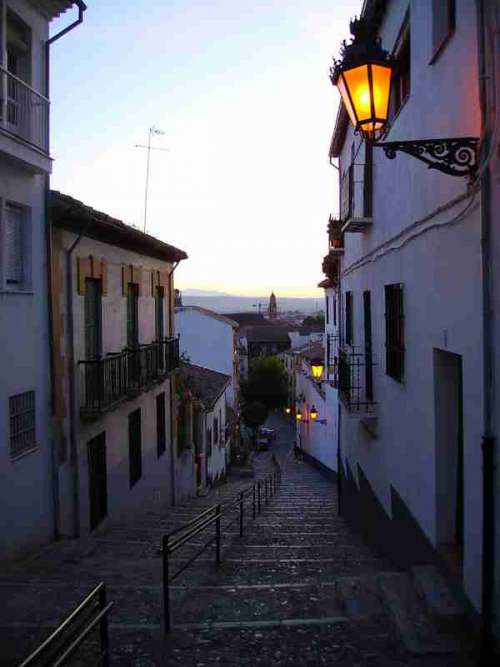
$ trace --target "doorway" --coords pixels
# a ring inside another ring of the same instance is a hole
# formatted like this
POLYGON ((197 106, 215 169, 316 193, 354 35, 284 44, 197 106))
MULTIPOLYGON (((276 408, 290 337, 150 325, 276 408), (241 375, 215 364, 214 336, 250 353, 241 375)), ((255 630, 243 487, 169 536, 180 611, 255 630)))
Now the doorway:
POLYGON ((91 440, 87 443, 88 457, 89 485, 90 523, 90 530, 94 530, 107 515, 107 480, 106 457, 106 444, 105 431, 91 440))
POLYGON ((464 512, 463 414, 462 356, 435 349, 434 354, 435 433, 436 439, 436 529, 437 545, 441 553, 459 570, 461 569, 463 552, 464 512))

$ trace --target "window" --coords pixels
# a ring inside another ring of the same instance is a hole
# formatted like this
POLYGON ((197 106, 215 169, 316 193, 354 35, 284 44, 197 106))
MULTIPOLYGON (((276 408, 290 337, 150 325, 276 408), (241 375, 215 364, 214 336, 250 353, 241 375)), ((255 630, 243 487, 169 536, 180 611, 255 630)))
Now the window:
POLYGON ((157 435, 157 456, 159 457, 166 451, 166 404, 165 393, 163 392, 156 396, 156 413, 157 435))
POLYGON ((396 62, 392 80, 391 101, 391 106, 389 116, 391 120, 397 115, 402 107, 405 103, 410 93, 410 40, 409 17, 407 16, 402 27, 393 52, 396 62))
POLYGON ((4 267, 3 276, 5 289, 24 290, 29 288, 30 278, 30 266, 29 221, 26 208, 12 203, 6 203, 3 209, 3 242, 4 250, 3 261, 4 267))
POLYGON ((24 393, 12 396, 9 399, 10 442, 10 453, 12 459, 36 447, 35 414, 35 391, 29 391, 24 393))
POLYGON ((329 322, 329 295, 325 296, 325 314, 326 324, 330 323, 329 322))
POLYGON ((364 216, 369 218, 372 217, 373 211, 373 148, 371 143, 367 141, 365 144, 365 160, 363 178, 363 208, 364 216))
POLYGON ((347 344, 352 345, 353 343, 353 297, 352 292, 348 291, 345 295, 345 340, 347 344))
POLYGON ((386 374, 401 382, 404 376, 404 323, 403 300, 403 287, 401 284, 385 285, 385 303, 386 335, 386 374))
POLYGON ((332 307, 333 313, 333 325, 336 326, 337 324, 337 301, 334 297, 333 301, 333 305, 332 307))
POLYGON ((432 55, 430 64, 434 63, 445 45, 454 32, 455 28, 455 18, 456 14, 455 5, 455 0, 432 0, 432 55))
POLYGON ((188 444, 187 419, 187 406, 183 403, 179 403, 177 411, 177 435, 178 453, 187 448, 188 444))
POLYGON ((129 436, 129 483, 131 488, 138 482, 142 475, 142 462, 141 439, 141 411, 140 408, 129 414, 128 420, 129 436))
POLYGON ((102 348, 102 322, 101 281, 87 278, 85 282, 84 313, 85 338, 86 360, 96 359, 101 356, 102 348))
POLYGON ((211 456, 212 454, 212 429, 208 428, 206 432, 206 452, 207 456, 211 456))
POLYGON ((373 376, 372 353, 372 334, 371 311, 371 296, 370 291, 364 291, 363 296, 364 324, 365 365, 365 388, 367 401, 373 401, 373 376))
POLYGON ((220 434, 220 445, 224 447, 225 441, 225 426, 223 422, 222 413, 222 409, 220 409, 219 414, 220 434))
POLYGON ((214 440, 214 444, 218 445, 219 443, 219 423, 218 418, 214 418, 213 424, 214 440))
POLYGON ((130 348, 138 347, 139 342, 138 321, 138 309, 139 287, 138 283, 129 283, 127 293, 127 346, 130 348))
POLYGON ((155 293, 155 332, 157 341, 163 340, 164 336, 164 288, 157 285, 155 293))

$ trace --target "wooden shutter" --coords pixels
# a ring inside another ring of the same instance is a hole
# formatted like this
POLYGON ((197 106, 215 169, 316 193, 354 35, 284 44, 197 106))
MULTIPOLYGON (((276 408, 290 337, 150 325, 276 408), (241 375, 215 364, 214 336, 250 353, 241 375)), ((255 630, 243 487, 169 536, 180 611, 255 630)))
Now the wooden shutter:
POLYGON ((24 213, 22 208, 14 205, 6 205, 5 210, 5 229, 4 240, 6 249, 5 270, 5 279, 8 284, 20 285, 23 280, 23 223, 24 213))

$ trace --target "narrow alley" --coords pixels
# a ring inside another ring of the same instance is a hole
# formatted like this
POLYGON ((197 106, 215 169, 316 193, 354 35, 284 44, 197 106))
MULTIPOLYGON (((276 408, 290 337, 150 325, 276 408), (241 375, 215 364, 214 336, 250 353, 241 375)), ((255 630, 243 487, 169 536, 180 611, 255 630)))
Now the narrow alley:
MULTIPOLYGON (((172 588, 173 632, 165 644, 162 639, 161 566, 158 550, 161 534, 185 522, 213 503, 230 499, 250 482, 246 479, 234 480, 209 494, 169 511, 161 505, 108 524, 80 548, 76 543, 58 543, 25 562, 0 580, 0 625, 5 647, 0 664, 16 665, 75 605, 98 581, 106 581, 109 599, 116 603, 109 618, 113 665, 177 665, 202 667, 212 665, 333 665, 439 667, 470 664, 459 656, 457 639, 437 633, 407 573, 397 572, 389 563, 373 554, 337 515, 336 487, 304 462, 294 460, 291 427, 274 415, 269 423, 279 434, 273 449, 284 470, 281 490, 253 523, 249 517, 241 540, 236 525, 223 534, 222 567, 214 568, 213 550, 209 550, 178 578, 172 588)), ((271 467, 271 452, 263 452, 256 457, 256 475, 262 477, 271 467)), ((201 535, 179 558, 180 564, 204 543, 201 535)), ((72 664, 87 664, 94 647, 88 646, 72 664)))

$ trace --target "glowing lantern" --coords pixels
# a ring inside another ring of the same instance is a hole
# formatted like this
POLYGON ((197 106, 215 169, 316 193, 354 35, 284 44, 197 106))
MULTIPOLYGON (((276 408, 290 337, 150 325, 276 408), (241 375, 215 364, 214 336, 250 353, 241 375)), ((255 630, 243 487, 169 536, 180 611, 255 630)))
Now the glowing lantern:
POLYGON ((315 406, 313 405, 310 411, 310 416, 311 420, 315 421, 317 418, 319 413, 318 412, 315 406))
POLYGON ((291 409, 288 405, 286 408, 285 406, 285 412, 288 416, 291 412, 291 409))
POLYGON ((300 411, 299 410, 296 414, 296 419, 299 423, 302 419, 302 415, 300 411))
POLYGON ((324 369, 324 365, 322 361, 320 360, 314 360, 311 364, 311 369, 313 378, 317 381, 320 381, 322 377, 324 369))
POLYGON ((344 105, 356 131, 362 133, 364 137, 370 140, 378 139, 384 132, 388 118, 392 71, 393 71, 392 59, 381 46, 380 40, 376 40, 374 26, 364 19, 351 21, 350 30, 354 37, 351 44, 347 45, 344 40, 341 51, 342 59, 335 62, 330 71, 330 79, 339 89, 344 105))

